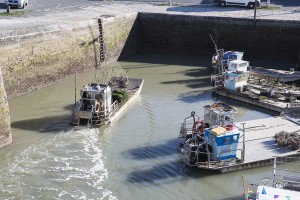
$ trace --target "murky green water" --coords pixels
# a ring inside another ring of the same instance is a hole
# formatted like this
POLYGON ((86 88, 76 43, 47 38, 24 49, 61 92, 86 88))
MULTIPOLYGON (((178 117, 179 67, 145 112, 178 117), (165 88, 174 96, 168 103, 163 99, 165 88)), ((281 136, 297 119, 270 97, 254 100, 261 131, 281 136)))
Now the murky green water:
MULTIPOLYGON (((104 80, 108 77, 103 76, 104 72, 110 75, 112 67, 124 74, 128 71, 131 77, 140 77, 146 79, 141 95, 130 107, 126 112, 110 125, 91 129, 83 128, 74 130, 68 123, 71 105, 74 101, 74 78, 63 80, 53 85, 9 101, 12 123, 13 143, 0 151, 0 199, 128 199, 132 200, 173 199, 191 200, 234 199, 242 199, 242 174, 246 181, 259 183, 262 177, 271 177, 271 166, 223 174, 200 170, 187 168, 179 162, 176 148, 180 122, 194 110, 201 116, 203 111, 203 106, 214 101, 210 94, 210 77, 209 58, 185 56, 150 54, 140 54, 131 57, 124 61, 113 64, 109 70, 99 72, 99 70, 78 76, 77 89, 89 82, 95 80, 95 74, 104 80)), ((237 121, 241 121, 269 116, 268 114, 256 111, 237 102, 226 101, 238 109, 237 121)))

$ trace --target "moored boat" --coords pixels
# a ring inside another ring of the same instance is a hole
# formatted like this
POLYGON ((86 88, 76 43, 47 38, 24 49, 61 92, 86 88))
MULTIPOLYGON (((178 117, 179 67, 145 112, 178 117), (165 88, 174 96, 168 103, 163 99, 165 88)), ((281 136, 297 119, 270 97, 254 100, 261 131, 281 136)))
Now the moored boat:
MULTIPOLYGON (((277 161, 279 160, 275 156, 273 164, 273 177, 269 179, 267 178, 263 179, 261 184, 257 185, 258 184, 248 184, 246 188, 244 189, 243 194, 246 200, 275 200, 273 199, 280 200, 296 200, 300 199, 300 172, 299 170, 300 166, 298 162, 293 163, 289 162, 277 161)), ((286 159, 296 161, 300 158, 291 157, 286 159)))
POLYGON ((71 123, 75 125, 86 125, 90 126, 107 124, 111 122, 123 112, 125 108, 129 106, 130 103, 138 97, 141 91, 143 85, 144 79, 136 78, 130 78, 121 76, 119 77, 112 77, 107 84, 94 83, 90 83, 84 86, 80 91, 80 100, 76 102, 73 106, 72 111, 72 119, 71 123))
POLYGON ((210 105, 206 105, 204 108, 204 115, 203 119, 195 115, 193 111, 191 116, 186 118, 181 123, 181 127, 179 137, 179 148, 184 162, 190 166, 196 166, 200 168, 209 168, 214 166, 219 167, 220 163, 229 162, 235 163, 241 161, 236 156, 238 142, 242 134, 241 130, 235 127, 233 123, 234 115, 236 114, 236 110, 232 107, 221 102, 210 105))
POLYGON ((235 109, 223 103, 215 103, 204 107, 204 117, 195 116, 194 111, 191 116, 186 118, 182 121, 178 141, 179 155, 183 162, 189 166, 204 169, 220 171, 221 173, 257 167, 271 164, 274 156, 284 159, 289 156, 295 156, 300 155, 298 151, 300 147, 298 143, 299 140, 295 140, 296 134, 299 130, 299 125, 283 116, 270 117, 234 123, 235 109), (283 131, 290 135, 288 142, 283 141, 278 137, 283 131), (262 154, 257 154, 257 152, 265 152, 262 154))

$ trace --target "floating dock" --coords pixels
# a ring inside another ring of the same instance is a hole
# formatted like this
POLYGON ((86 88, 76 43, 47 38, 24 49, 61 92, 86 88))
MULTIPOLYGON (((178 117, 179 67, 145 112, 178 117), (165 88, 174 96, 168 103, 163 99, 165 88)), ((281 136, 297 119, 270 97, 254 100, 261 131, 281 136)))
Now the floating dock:
POLYGON ((296 106, 293 104, 289 102, 284 103, 282 102, 277 102, 269 99, 265 99, 261 101, 257 98, 253 98, 247 95, 237 91, 224 90, 216 89, 213 92, 214 95, 218 95, 229 98, 233 99, 252 105, 262 108, 280 113, 283 112, 289 112, 294 109, 299 107, 298 105, 296 106))
POLYGON ((222 173, 263 166, 272 164, 275 156, 283 161, 289 159, 286 157, 299 157, 300 155, 299 150, 294 150, 289 146, 285 147, 281 147, 276 144, 274 137, 275 134, 281 131, 286 131, 291 133, 300 131, 300 125, 284 117, 270 117, 266 118, 253 120, 242 122, 235 123, 235 126, 241 130, 243 130, 243 123, 244 127, 245 144, 243 150, 243 138, 241 137, 239 141, 237 155, 237 159, 236 160, 220 162, 215 163, 211 162, 207 165, 198 165, 197 168, 203 168, 207 169, 220 171, 222 173), (244 155, 241 154, 244 150, 244 155))

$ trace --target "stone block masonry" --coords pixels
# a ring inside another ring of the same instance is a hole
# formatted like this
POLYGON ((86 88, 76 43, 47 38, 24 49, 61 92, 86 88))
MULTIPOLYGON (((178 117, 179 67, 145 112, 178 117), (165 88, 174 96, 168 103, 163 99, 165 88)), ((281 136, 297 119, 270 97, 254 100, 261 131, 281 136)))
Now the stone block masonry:
POLYGON ((116 61, 121 55, 125 56, 135 52, 139 45, 138 40, 132 39, 134 35, 138 35, 136 31, 132 28, 135 23, 136 15, 127 15, 120 17, 111 17, 102 19, 104 36, 105 61, 101 64, 99 58, 100 53, 99 42, 99 27, 97 19, 87 21, 79 26, 57 30, 51 30, 56 28, 56 26, 51 27, 47 27, 48 31, 29 30, 21 35, 16 35, 5 38, 0 38, 0 55, 0 65, 2 68, 6 91, 10 98, 29 92, 50 84, 60 79, 68 77, 76 72, 78 73, 95 68, 99 68, 105 64, 116 61), (125 54, 124 48, 128 49, 125 54))
POLYGON ((108 63, 116 61, 121 56, 127 56, 136 52, 139 46, 137 38, 139 34, 138 29, 132 28, 136 22, 136 14, 119 17, 105 17, 101 19, 103 31, 104 50, 105 58, 104 62, 100 63, 100 49, 99 28, 98 19, 89 20, 85 22, 81 22, 78 26, 73 27, 69 26, 58 30, 56 25, 42 29, 29 29, 4 38, 0 38, 0 64, 3 74, 4 83, 0 82, 0 121, 0 147, 1 147, 11 142, 10 125, 6 92, 9 98, 12 98, 40 88, 50 84, 60 79, 66 78, 73 74, 82 72, 101 67, 108 63))
POLYGON ((297 62, 299 57, 300 31, 300 21, 289 21, 271 20, 259 19, 255 25, 253 19, 240 18, 220 17, 208 16, 174 15, 151 13, 139 13, 138 17, 141 28, 143 51, 150 51, 185 54, 204 55, 211 56, 215 51, 214 46, 208 34, 212 35, 218 47, 227 50, 237 50, 245 52, 245 56, 248 58, 280 59, 293 61, 297 62))
POLYGON ((12 136, 11 132, 10 119, 8 102, 3 80, 2 71, 0 67, 0 148, 11 143, 12 141, 12 136))

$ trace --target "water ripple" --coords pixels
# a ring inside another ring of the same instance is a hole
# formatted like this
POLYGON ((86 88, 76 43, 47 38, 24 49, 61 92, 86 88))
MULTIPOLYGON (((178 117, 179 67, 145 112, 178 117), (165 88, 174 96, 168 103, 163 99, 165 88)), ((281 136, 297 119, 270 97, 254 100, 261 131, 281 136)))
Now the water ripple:
POLYGON ((104 165, 102 151, 99 145, 98 129, 83 129, 76 131, 72 131, 60 134, 50 140, 38 144, 32 145, 19 154, 13 161, 9 163, 7 167, 1 169, 0 174, 1 179, 0 186, 0 196, 5 199, 30 199, 34 198, 41 199, 117 199, 109 190, 105 188, 104 184, 108 177, 108 173, 104 165))

